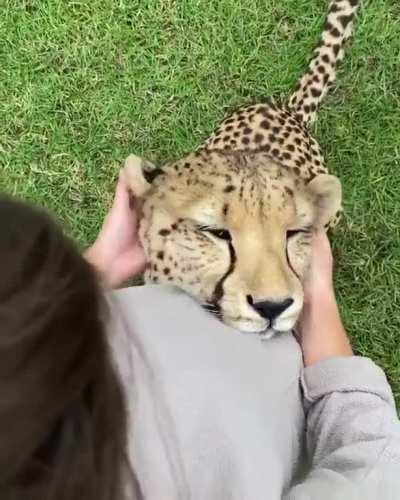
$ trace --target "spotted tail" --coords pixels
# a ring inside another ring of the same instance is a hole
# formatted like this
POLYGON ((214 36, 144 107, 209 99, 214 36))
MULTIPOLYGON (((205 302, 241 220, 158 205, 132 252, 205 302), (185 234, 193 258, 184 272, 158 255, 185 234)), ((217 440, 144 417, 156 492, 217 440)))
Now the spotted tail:
POLYGON ((354 16, 358 8, 360 0, 334 0, 330 3, 326 23, 320 41, 309 64, 308 70, 300 80, 289 100, 289 106, 295 113, 302 122, 308 126, 314 121, 318 107, 327 92, 329 85, 335 80, 337 64, 343 59, 345 42, 351 35, 354 16))

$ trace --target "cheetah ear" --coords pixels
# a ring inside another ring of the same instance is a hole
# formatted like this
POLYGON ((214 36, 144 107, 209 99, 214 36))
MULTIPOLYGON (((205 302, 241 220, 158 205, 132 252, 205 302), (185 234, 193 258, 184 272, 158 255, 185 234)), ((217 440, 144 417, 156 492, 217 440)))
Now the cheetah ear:
POLYGON ((342 190, 340 181, 336 176, 325 174, 320 174, 307 184, 307 188, 313 197, 315 205, 317 209, 317 214, 316 225, 322 227, 335 217, 336 213, 341 210, 342 202, 342 190))
POLYGON ((153 181, 158 175, 162 173, 162 170, 158 168, 152 163, 135 155, 131 154, 126 158, 122 172, 126 182, 136 197, 143 197, 150 188, 153 181))

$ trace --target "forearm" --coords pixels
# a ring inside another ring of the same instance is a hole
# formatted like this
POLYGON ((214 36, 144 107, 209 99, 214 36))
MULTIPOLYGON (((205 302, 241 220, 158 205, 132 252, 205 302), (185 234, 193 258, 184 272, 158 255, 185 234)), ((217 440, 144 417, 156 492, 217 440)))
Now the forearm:
POLYGON ((397 500, 400 495, 400 423, 396 414, 392 393, 383 371, 369 359, 353 356, 349 340, 342 323, 335 297, 332 279, 332 257, 328 241, 325 234, 320 233, 313 242, 313 262, 305 287, 304 309, 299 323, 300 339, 305 365, 301 378, 306 418, 308 453, 312 468, 304 482, 293 487, 284 498, 288 500, 377 500, 397 500))
POLYGON ((305 366, 310 366, 317 362, 328 358, 340 356, 351 356, 353 352, 346 332, 341 319, 340 314, 334 294, 332 290, 323 294, 316 299, 305 304, 302 316, 301 327, 300 325, 305 366))
POLYGON ((392 393, 383 371, 374 364, 370 359, 355 357, 331 358, 304 369, 302 376, 302 383, 307 426, 307 447, 311 466, 311 470, 305 481, 292 489, 286 498, 292 500, 331 500, 337 500, 338 498, 372 500, 398 500, 400 493, 400 423, 396 414, 392 393))

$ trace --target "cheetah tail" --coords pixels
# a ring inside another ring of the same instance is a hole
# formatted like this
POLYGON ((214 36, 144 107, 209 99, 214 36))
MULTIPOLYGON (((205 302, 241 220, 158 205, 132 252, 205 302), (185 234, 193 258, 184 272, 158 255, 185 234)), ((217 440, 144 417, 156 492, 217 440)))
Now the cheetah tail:
POLYGON ((326 93, 330 84, 335 80, 337 64, 343 59, 345 42, 350 37, 352 29, 353 19, 361 0, 333 0, 330 4, 328 11, 326 22, 320 41, 308 66, 308 70, 300 80, 289 100, 289 106, 306 126, 310 125, 315 119, 317 110, 319 105, 326 93))

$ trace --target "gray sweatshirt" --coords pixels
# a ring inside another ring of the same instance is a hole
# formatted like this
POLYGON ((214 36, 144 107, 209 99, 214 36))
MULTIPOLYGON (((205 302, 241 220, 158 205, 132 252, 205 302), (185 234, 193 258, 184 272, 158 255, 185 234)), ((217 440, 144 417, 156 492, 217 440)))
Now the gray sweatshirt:
POLYGON ((358 357, 329 359, 303 369, 300 349, 291 334, 283 334, 262 342, 258 337, 239 333, 224 325, 208 314, 190 297, 172 288, 159 286, 132 287, 115 293, 109 298, 112 315, 109 337, 126 396, 129 423, 128 454, 146 500, 375 500, 400 499, 400 426, 391 391, 384 374, 370 359, 358 357))

